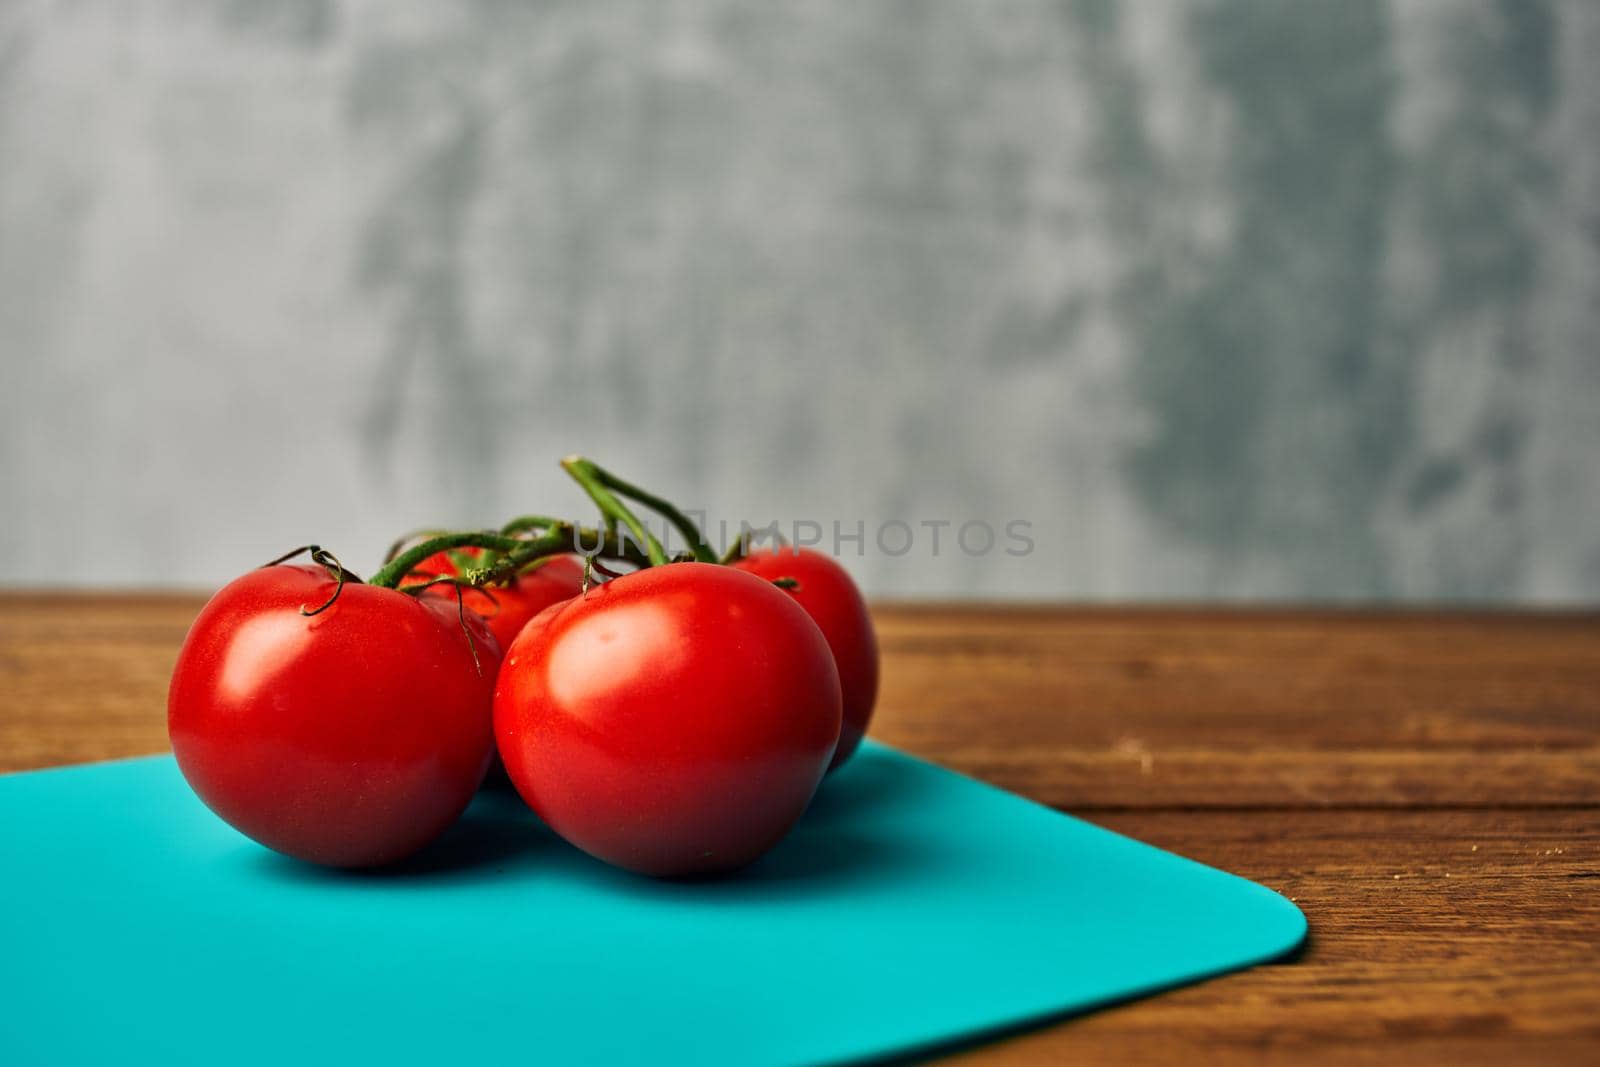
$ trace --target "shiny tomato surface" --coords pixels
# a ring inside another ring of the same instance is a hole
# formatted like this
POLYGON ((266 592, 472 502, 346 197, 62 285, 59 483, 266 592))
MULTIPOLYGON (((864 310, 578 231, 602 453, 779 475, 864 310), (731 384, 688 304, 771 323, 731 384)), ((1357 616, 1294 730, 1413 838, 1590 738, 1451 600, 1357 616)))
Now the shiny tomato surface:
MULTIPOLYGON (((525 624, 548 606, 577 596, 583 588, 584 565, 581 558, 573 554, 549 557, 505 586, 493 586, 486 591, 463 590, 463 599, 466 607, 484 618, 502 647, 507 649, 525 624)), ((460 573, 448 553, 442 552, 430 557, 417 567, 416 578, 406 580, 408 585, 428 577, 454 576, 460 573)), ((440 593, 449 592, 442 584, 436 589, 440 593)), ((477 555, 481 550, 467 549, 468 554, 477 555)))
POLYGON ((347 583, 331 606, 311 617, 301 613, 329 601, 336 584, 319 566, 275 565, 248 573, 221 589, 199 614, 181 650, 168 694, 169 734, 181 771, 202 800, 229 824, 264 845, 302 860, 339 867, 371 866, 396 861, 433 840, 463 811, 485 773, 492 751, 491 701, 500 648, 480 618, 465 614, 480 662, 476 664, 454 598, 414 597, 386 588, 347 583))
POLYGON ((855 752, 868 727, 876 702, 879 680, 879 653, 875 632, 863 598, 847 571, 831 557, 810 548, 781 547, 757 549, 733 565, 768 580, 791 578, 798 584, 787 591, 819 626, 834 656, 842 685, 843 719, 840 739, 830 769, 840 766, 855 752))
POLYGON ((604 861, 659 878, 724 873, 748 864, 776 844, 804 812, 832 757, 841 725, 841 701, 837 669, 820 630, 788 594, 746 572, 718 565, 686 562, 648 568, 601 585, 534 618, 507 651, 495 695, 495 735, 509 775, 524 799, 561 837, 604 861))

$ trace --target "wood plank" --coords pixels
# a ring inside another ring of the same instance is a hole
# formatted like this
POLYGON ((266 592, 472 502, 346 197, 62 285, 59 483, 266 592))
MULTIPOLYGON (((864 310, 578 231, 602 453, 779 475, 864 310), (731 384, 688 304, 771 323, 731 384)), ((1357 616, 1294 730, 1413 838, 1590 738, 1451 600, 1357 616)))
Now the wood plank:
POLYGON ((955 611, 901 606, 876 611, 884 650, 884 680, 876 737, 1060 808, 1568 805, 1600 804, 1600 616, 1593 614, 1466 615, 1351 612, 998 609, 955 611))
POLYGON ((204 598, 177 595, 6 594, 0 597, 0 772, 140 755, 166 751, 165 692, 178 649, 204 598))

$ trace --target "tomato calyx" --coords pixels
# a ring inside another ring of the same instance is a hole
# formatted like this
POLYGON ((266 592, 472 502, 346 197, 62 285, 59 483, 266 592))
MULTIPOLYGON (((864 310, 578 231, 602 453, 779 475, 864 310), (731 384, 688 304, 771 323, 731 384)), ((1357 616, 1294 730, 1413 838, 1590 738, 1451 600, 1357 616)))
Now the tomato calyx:
POLYGON ((323 568, 336 583, 333 594, 323 604, 313 609, 301 604, 300 613, 308 617, 317 615, 331 607, 338 599, 346 583, 362 584, 361 578, 347 568, 330 552, 316 544, 308 544, 293 550, 263 565, 269 567, 284 563, 304 553, 309 553, 313 563, 323 568))
MULTIPOLYGON (((316 544, 308 544, 295 549, 263 564, 263 568, 277 566, 308 552, 313 563, 322 568, 335 582, 334 592, 323 603, 313 608, 303 604, 299 608, 301 616, 312 617, 321 614, 336 603, 347 584, 381 584, 376 582, 366 583, 353 571, 348 568, 331 552, 316 544)), ((458 617, 477 673, 482 676, 482 667, 477 647, 466 618, 462 588, 473 588, 470 582, 454 576, 439 576, 395 590, 411 596, 419 596, 427 590, 443 584, 451 585, 455 590, 458 602, 458 617)), ((493 602, 493 594, 486 590, 479 590, 493 602)))

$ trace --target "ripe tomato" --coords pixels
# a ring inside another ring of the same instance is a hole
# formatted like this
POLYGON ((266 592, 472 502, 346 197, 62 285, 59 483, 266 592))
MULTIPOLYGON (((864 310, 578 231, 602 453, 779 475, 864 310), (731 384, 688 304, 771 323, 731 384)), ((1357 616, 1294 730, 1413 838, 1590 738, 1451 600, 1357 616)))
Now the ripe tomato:
POLYGON ((795 602, 769 583, 721 565, 683 562, 653 567, 605 583, 534 618, 507 652, 495 694, 495 734, 508 774, 525 800, 558 834, 593 856, 636 872, 667 878, 718 873, 745 866, 777 843, 806 809, 833 753, 842 720, 838 674, 822 634, 795 602))
POLYGON ((855 752, 866 730, 875 706, 879 677, 879 654, 874 629, 863 598, 847 572, 831 556, 806 548, 783 547, 756 549, 733 565, 770 581, 781 578, 792 578, 799 584, 787 590, 819 626, 834 656, 840 677, 843 697, 843 722, 840 739, 829 770, 839 767, 855 752))
MULTIPOLYGON (((483 617, 503 648, 507 648, 526 623, 546 607, 578 595, 582 591, 584 569, 582 560, 574 554, 550 557, 505 586, 495 586, 487 591, 463 590, 465 607, 483 617)), ((459 572, 447 553, 441 552, 428 558, 418 569, 419 576, 456 576, 459 572)), ((478 555, 482 550, 468 549, 469 554, 478 555)))
POLYGON ((262 844, 305 861, 340 867, 370 866, 398 860, 433 840, 463 811, 486 771, 492 750, 491 700, 499 647, 483 622, 466 612, 482 667, 475 665, 455 598, 413 597, 387 588, 347 583, 331 606, 310 617, 301 612, 329 601, 336 584, 320 567, 278 564, 251 572, 223 587, 202 610, 181 648, 168 696, 169 733, 179 767, 200 798, 225 821, 262 844))

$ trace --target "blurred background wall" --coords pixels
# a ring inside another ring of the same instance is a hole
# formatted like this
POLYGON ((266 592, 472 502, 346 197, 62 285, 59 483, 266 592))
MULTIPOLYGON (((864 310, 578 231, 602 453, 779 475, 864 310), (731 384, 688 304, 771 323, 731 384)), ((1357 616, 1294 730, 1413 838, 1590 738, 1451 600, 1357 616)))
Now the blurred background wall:
POLYGON ((191 0, 5 0, 0 18, 0 583, 209 586, 312 538, 364 569, 396 533, 427 523, 491 523, 527 509, 587 515, 554 461, 579 450, 716 517, 867 523, 869 546, 847 562, 874 595, 1554 602, 1600 601, 1600 8, 1593 0, 817 2, 574 0, 568 3, 191 0), (924 521, 1031 522, 1032 554, 931 552, 924 521), (891 557, 870 544, 877 523, 898 517, 919 533, 913 551, 891 557))

